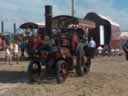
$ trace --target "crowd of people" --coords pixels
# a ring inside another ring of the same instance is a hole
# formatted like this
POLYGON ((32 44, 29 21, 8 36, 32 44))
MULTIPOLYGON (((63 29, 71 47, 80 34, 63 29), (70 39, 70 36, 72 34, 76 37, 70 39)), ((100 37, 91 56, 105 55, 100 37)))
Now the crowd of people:
POLYGON ((1 43, 1 47, 2 45, 1 50, 5 51, 4 52, 4 54, 3 54, 5 57, 5 63, 8 62, 9 62, 10 65, 11 63, 11 61, 16 61, 17 65, 19 60, 20 59, 24 57, 24 52, 27 42, 27 40, 23 40, 23 36, 21 35, 17 36, 19 35, 16 36, 13 34, 5 36, 0 35, 2 36, 0 36, 2 38, 1 41, 2 39, 1 43))
POLYGON ((19 55, 18 57, 19 53, 19 46, 17 42, 11 43, 10 41, 10 43, 6 45, 5 52, 5 58, 6 60, 4 61, 9 61, 10 64, 10 61, 15 60, 16 60, 18 64, 18 59, 19 55))

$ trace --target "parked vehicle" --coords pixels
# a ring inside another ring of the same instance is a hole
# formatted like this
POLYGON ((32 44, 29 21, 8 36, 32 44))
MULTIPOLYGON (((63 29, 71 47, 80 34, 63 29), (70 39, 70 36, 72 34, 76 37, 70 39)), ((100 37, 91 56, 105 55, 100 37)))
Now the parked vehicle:
POLYGON ((41 37, 43 37, 42 44, 40 48, 32 50, 32 54, 29 66, 28 67, 28 72, 29 80, 32 81, 40 81, 43 77, 51 76, 56 77, 57 83, 63 83, 66 79, 70 71, 75 70, 77 75, 80 76, 82 76, 88 73, 90 69, 91 63, 90 52, 89 50, 87 37, 88 37, 87 33, 88 33, 86 29, 92 29, 96 27, 94 23, 90 21, 77 18, 77 17, 68 16, 64 15, 57 16, 52 18, 51 9, 50 11, 51 7, 49 6, 47 6, 46 11, 46 30, 43 32, 41 37), (53 43, 54 40, 54 45, 53 43), (49 8, 49 12, 48 10, 49 8), (53 31, 54 29, 54 33, 53 31))
MULTIPOLYGON (((28 68, 29 78, 30 81, 40 81, 41 77, 42 70, 45 70, 43 74, 52 74, 56 79, 58 83, 61 83, 65 81, 68 75, 69 71, 71 71, 75 69, 78 76, 82 76, 88 73, 90 68, 91 60, 89 56, 89 49, 85 42, 81 40, 78 44, 76 49, 75 50, 75 51, 70 48, 72 46, 62 45, 64 44, 62 39, 64 39, 65 38, 61 38, 60 41, 62 41, 60 45, 53 46, 49 46, 38 49, 35 49, 34 52, 33 57, 31 57, 31 60, 28 68), (45 69, 42 69, 43 68, 45 69)), ((68 42, 71 43, 71 42, 72 41, 68 42)))

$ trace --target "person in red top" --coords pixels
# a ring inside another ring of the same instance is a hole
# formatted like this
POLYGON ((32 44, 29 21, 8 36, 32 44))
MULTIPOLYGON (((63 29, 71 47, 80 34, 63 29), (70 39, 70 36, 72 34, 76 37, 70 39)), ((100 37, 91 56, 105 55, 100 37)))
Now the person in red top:
POLYGON ((33 47, 34 49, 38 49, 41 45, 41 38, 39 34, 36 34, 33 39, 33 47))
POLYGON ((75 51, 79 43, 79 40, 77 32, 73 32, 72 36, 71 40, 72 38, 71 43, 73 51, 75 51))
POLYGON ((3 40, 1 36, 0 39, 0 50, 2 50, 4 46, 3 45, 3 40))

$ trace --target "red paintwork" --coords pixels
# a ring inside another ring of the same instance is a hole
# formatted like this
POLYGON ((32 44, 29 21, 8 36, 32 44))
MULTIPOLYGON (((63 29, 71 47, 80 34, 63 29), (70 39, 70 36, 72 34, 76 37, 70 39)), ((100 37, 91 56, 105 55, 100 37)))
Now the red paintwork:
POLYGON ((33 48, 35 48, 35 49, 40 47, 41 45, 41 39, 40 35, 37 35, 33 37, 33 48))
POLYGON ((1 36, 0 39, 0 49, 3 49, 4 45, 3 47, 3 40, 1 36))
POLYGON ((112 31, 111 36, 112 34, 111 41, 111 48, 114 49, 119 48, 121 43, 120 36, 121 32, 120 34, 120 28, 116 26, 112 26, 112 27, 111 31, 112 29, 111 33, 112 31))

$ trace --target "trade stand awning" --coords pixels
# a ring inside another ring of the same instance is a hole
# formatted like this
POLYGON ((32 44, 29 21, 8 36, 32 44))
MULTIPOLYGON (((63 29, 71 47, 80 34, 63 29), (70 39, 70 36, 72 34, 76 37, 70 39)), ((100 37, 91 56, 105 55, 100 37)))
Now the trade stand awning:
POLYGON ((53 28, 65 28, 72 27, 85 28, 90 28, 91 29, 96 27, 96 24, 93 22, 88 20, 82 19, 75 17, 64 15, 61 15, 54 17, 52 23, 53 28))

